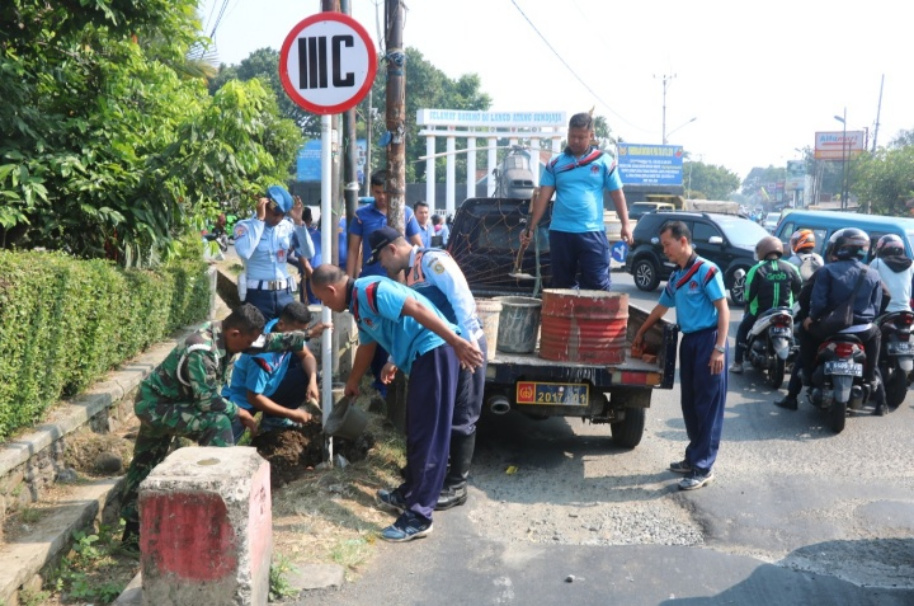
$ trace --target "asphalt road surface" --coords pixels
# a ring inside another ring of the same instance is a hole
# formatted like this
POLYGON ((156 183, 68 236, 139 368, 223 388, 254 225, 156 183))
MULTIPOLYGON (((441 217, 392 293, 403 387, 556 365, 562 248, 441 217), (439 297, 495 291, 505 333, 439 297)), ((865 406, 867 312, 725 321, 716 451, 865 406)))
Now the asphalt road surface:
MULTIPOLYGON (((432 536, 406 544, 384 544, 364 574, 338 591, 317 591, 303 598, 301 604, 709 604, 805 604, 890 605, 914 604, 914 467, 913 463, 914 397, 886 417, 863 416, 850 418, 843 433, 832 435, 818 411, 804 403, 796 413, 772 406, 776 396, 753 370, 730 378, 723 440, 715 471, 716 481, 701 490, 684 493, 676 488, 677 476, 665 470, 671 461, 681 459, 686 442, 679 406, 679 389, 655 391, 641 446, 630 451, 613 446, 607 426, 585 424, 579 419, 532 420, 518 413, 482 419, 468 505, 436 514, 432 536)), ((631 293, 631 304, 652 307, 659 293, 637 292, 627 274, 613 272, 614 290, 631 293)), ((731 345, 742 312, 731 310, 731 345)))

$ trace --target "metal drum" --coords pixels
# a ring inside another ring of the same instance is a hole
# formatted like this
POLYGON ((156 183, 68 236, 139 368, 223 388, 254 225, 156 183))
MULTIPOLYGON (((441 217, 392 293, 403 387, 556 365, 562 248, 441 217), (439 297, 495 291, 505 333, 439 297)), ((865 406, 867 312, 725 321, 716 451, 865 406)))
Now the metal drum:
POLYGON ((547 360, 597 364, 617 364, 624 361, 625 355, 628 315, 628 294, 593 290, 547 289, 543 291, 540 347, 539 357, 547 360))

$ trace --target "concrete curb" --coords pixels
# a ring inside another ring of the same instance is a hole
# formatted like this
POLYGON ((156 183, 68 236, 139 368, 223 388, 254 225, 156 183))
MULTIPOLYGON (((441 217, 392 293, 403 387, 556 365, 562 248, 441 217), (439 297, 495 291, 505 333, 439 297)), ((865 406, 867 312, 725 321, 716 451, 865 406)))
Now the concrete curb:
MULTIPOLYGON (((123 476, 117 478, 98 480, 85 485, 76 485, 72 495, 48 515, 35 524, 32 531, 14 542, 4 544, 0 550, 0 603, 16 603, 18 591, 24 585, 40 589, 40 572, 60 558, 70 546, 73 533, 88 527, 101 518, 106 506, 118 497, 123 476)), ((111 372, 87 391, 68 401, 51 412, 48 420, 33 431, 6 444, 0 451, 0 478, 15 473, 18 468, 30 465, 30 459, 50 448, 54 448, 57 441, 74 432, 89 425, 92 418, 104 413, 131 394, 139 384, 170 352, 176 344, 196 329, 198 325, 178 332, 168 340, 156 344, 142 354, 124 364, 119 370, 111 372)))

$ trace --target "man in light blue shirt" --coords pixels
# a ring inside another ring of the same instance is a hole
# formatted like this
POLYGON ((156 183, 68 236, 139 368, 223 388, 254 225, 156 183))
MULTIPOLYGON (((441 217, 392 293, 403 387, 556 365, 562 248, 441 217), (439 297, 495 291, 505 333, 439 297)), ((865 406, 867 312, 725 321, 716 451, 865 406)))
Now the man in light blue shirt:
POLYGON ((237 223, 234 228, 235 248, 245 267, 245 271, 239 277, 239 291, 242 301, 250 303, 259 309, 267 321, 277 317, 285 306, 294 301, 294 285, 287 268, 289 252, 294 249, 300 257, 310 259, 314 253, 313 244, 302 218, 303 206, 300 201, 294 201, 288 191, 283 186, 275 185, 268 188, 267 193, 258 202, 255 216, 237 223), (286 215, 291 216, 291 221, 286 219, 286 215))
POLYGON ((389 382, 398 368, 408 375, 407 403, 407 469, 405 482, 395 490, 380 490, 376 496, 382 505, 401 514, 393 524, 383 530, 381 537, 387 541, 402 542, 425 536, 432 531, 432 515, 438 500, 446 472, 456 385, 459 366, 477 368, 483 361, 481 351, 456 333, 459 329, 448 321, 430 301, 415 291, 386 277, 370 276, 354 280, 333 265, 323 264, 312 275, 314 292, 325 305, 337 312, 349 310, 358 326, 359 344, 344 393, 351 397, 359 394, 359 382, 367 370, 378 344, 391 353, 391 360, 383 370, 383 379, 389 382))
MULTIPOLYGON (((301 351, 252 354, 243 354, 235 361, 230 384, 223 389, 223 396, 253 415, 259 411, 263 413, 258 429, 261 434, 292 426, 306 424, 312 416, 300 407, 306 399, 319 401, 316 359, 306 345, 301 351)), ((304 303, 292 302, 283 309, 279 318, 268 322, 264 328, 264 334, 288 332, 307 329, 311 321, 311 313, 304 303)), ((232 424, 235 443, 242 437, 244 427, 238 418, 232 424)))
POLYGON ((553 288, 578 288, 610 291, 610 250, 603 221, 603 190, 609 191, 621 224, 621 239, 628 244, 631 240, 631 231, 622 184, 615 162, 611 157, 592 145, 594 134, 592 115, 580 112, 570 118, 568 134, 568 146, 562 154, 552 159, 542 171, 539 192, 533 203, 527 229, 521 233, 521 246, 527 246, 532 239, 533 232, 543 216, 554 192, 556 196, 549 231, 553 288))
POLYGON ((660 238, 664 253, 678 267, 671 275, 658 303, 632 339, 632 350, 641 350, 648 330, 673 306, 677 311, 677 321, 683 334, 679 349, 681 405, 689 443, 685 451, 684 459, 670 464, 670 471, 685 475, 679 484, 681 490, 693 490, 703 487, 714 479, 713 468, 720 444, 727 388, 727 373, 723 371, 728 353, 727 340, 729 324, 729 311, 721 271, 714 263, 696 255, 693 249, 690 230, 682 221, 668 221, 661 227, 660 238))

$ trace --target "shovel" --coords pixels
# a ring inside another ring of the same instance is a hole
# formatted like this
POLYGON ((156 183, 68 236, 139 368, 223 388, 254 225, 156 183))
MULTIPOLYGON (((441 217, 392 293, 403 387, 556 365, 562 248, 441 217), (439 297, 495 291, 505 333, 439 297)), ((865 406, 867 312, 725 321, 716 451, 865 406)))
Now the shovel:
MULTIPOLYGON (((513 270, 508 275, 509 277, 520 280, 535 280, 537 277, 522 271, 522 265, 523 255, 528 245, 529 244, 522 244, 519 248, 513 270)), ((539 192, 539 188, 535 188, 531 197, 530 204, 531 210, 539 192)), ((530 234, 535 238, 536 234, 530 234)))

